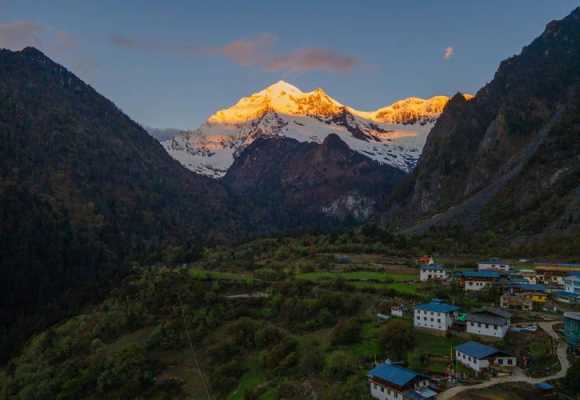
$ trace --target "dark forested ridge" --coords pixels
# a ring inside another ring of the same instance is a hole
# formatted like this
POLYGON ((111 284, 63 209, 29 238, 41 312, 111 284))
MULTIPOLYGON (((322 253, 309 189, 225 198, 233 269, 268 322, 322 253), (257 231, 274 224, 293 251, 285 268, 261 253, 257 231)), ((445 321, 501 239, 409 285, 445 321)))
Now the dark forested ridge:
POLYGON ((94 281, 103 275, 123 268, 130 256, 142 257, 163 247, 170 246, 178 253, 186 254, 189 248, 200 239, 218 239, 235 234, 238 224, 234 205, 230 204, 225 190, 213 180, 190 173, 170 157, 154 139, 110 102, 61 66, 53 62, 36 49, 28 48, 18 52, 0 50, 0 263, 3 277, 0 281, 0 326, 12 325, 13 318, 23 307, 48 304, 79 282, 94 281))
POLYGON ((349 219, 323 213, 319 209, 352 190, 351 184, 363 194, 379 198, 386 184, 391 187, 401 174, 354 153, 338 140, 322 144, 297 144, 301 152, 292 151, 288 146, 283 153, 272 149, 271 166, 264 169, 271 175, 258 174, 262 182, 243 180, 245 171, 254 171, 249 156, 241 157, 230 177, 222 182, 191 173, 170 157, 156 140, 112 103, 65 69, 34 48, 26 48, 21 51, 0 50, 0 264, 4 278, 0 282, 0 337, 3 350, 11 348, 15 338, 57 319, 99 296, 101 283, 115 283, 133 261, 151 263, 161 260, 173 263, 192 259, 202 244, 240 240, 250 235, 308 229, 335 229, 349 219), (293 182, 279 181, 261 188, 262 184, 288 178, 288 171, 281 171, 280 160, 287 160, 285 166, 304 174, 293 177, 293 182), (257 197, 265 188, 273 191, 267 199, 257 197), (289 200, 277 202, 277 195, 286 196, 289 200))
POLYGON ((227 187, 235 194, 246 199, 256 205, 253 216, 259 224, 286 230, 302 227, 311 228, 323 228, 333 224, 364 221, 385 203, 385 198, 405 173, 391 166, 380 164, 352 150, 336 134, 331 134, 321 144, 300 142, 289 138, 278 137, 257 139, 241 153, 227 173, 223 180, 227 187))
POLYGON ((580 8, 576 8, 566 19, 550 22, 541 36, 523 49, 521 53, 502 62, 493 80, 468 101, 461 96, 455 96, 448 104, 429 136, 418 166, 410 178, 396 190, 390 214, 390 222, 394 225, 410 228, 408 232, 424 232, 434 227, 460 225, 472 230, 492 230, 495 234, 519 237, 550 233, 578 234, 580 223, 580 163, 578 158, 580 139, 580 8))

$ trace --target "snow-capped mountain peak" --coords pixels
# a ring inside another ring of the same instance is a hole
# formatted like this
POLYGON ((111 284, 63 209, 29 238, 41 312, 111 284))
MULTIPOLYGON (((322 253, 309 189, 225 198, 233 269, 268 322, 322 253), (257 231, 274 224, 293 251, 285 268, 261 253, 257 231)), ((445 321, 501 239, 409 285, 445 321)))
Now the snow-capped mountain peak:
POLYGON ((229 125, 241 124, 254 119, 259 118, 270 111, 293 116, 312 116, 331 115, 338 114, 344 106, 327 95, 322 89, 318 88, 310 92, 305 93, 296 87, 284 81, 280 81, 262 90, 247 97, 242 98, 234 105, 226 109, 220 110, 208 118, 208 123, 213 124, 231 124, 229 125))
POLYGON ((320 87, 307 93, 284 81, 279 81, 262 90, 241 99, 231 107, 217 111, 198 129, 163 142, 165 149, 175 158, 192 171, 217 178, 223 176, 239 154, 258 137, 271 136, 285 136, 304 142, 322 143, 327 136, 333 133, 338 135, 350 148, 380 163, 388 164, 406 172, 414 168, 428 133, 449 99, 445 96, 436 96, 426 100, 415 97, 411 97, 373 111, 361 111, 342 104, 331 97, 320 87))

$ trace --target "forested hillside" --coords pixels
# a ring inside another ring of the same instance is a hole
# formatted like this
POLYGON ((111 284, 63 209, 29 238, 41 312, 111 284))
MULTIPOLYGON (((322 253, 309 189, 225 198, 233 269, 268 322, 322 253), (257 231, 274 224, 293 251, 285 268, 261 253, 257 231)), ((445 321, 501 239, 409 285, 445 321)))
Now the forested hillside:
MULTIPOLYGON (((53 307, 39 319, 58 314, 61 307, 52 303, 82 282, 94 283, 104 276, 124 270, 132 257, 145 258, 163 248, 170 248, 176 258, 185 257, 203 240, 219 240, 235 233, 240 224, 235 210, 222 187, 213 180, 190 173, 170 157, 154 139, 110 102, 61 66, 53 62, 36 49, 27 48, 19 52, 0 50, 0 264, 3 277, 0 281, 0 335, 3 327, 18 335, 27 329, 18 327, 13 318, 40 305, 53 307)), ((32 326, 40 322, 32 317, 23 325, 32 326)), ((74 306, 75 300, 69 299, 65 308, 74 306)), ((0 340, 1 345, 10 346, 10 340, 0 340)))
POLYGON ((480 90, 473 99, 467 100, 458 94, 450 101, 429 136, 418 166, 410 178, 398 188, 391 204, 390 223, 412 233, 424 232, 432 228, 459 225, 469 230, 488 231, 514 240, 539 235, 542 240, 559 235, 578 236, 580 231, 580 165, 578 159, 580 100, 580 7, 564 19, 550 22, 543 33, 519 54, 502 62, 492 81, 480 90))

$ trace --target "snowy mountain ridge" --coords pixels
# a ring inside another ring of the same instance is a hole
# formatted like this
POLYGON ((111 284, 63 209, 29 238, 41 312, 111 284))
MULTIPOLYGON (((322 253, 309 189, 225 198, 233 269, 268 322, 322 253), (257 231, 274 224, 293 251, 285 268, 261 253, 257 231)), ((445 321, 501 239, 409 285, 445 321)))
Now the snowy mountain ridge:
POLYGON ((402 100, 374 111, 360 111, 336 101, 319 88, 306 93, 286 82, 280 81, 241 100, 231 107, 217 111, 198 129, 175 137, 162 143, 170 155, 192 171, 215 178, 222 177, 240 153, 258 137, 281 136, 292 138, 302 142, 322 143, 328 135, 335 133, 352 149, 380 163, 393 166, 405 172, 413 169, 424 145, 428 133, 449 100, 448 96, 436 96, 426 100, 414 97, 402 100))

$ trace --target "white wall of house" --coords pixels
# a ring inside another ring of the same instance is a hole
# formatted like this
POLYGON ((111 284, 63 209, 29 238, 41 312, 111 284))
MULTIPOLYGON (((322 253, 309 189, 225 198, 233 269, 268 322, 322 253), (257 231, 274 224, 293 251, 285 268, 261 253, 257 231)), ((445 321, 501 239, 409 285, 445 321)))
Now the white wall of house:
POLYGON ((453 322, 453 318, 451 313, 444 313, 434 312, 416 309, 414 311, 414 327, 433 329, 442 331, 446 331, 452 326, 453 322))
POLYGON ((465 290, 468 291, 478 291, 490 286, 490 285, 489 281, 484 280, 470 279, 466 279, 465 282, 465 290))
POLYGON ((502 367, 513 367, 517 366, 517 361, 516 357, 508 356, 502 356, 500 357, 496 357, 493 361, 494 364, 499 366, 502 367))
POLYGON ((508 264, 496 263, 478 263, 478 270, 482 271, 485 270, 490 270, 503 271, 507 272, 510 270, 510 266, 508 264))
MULTIPOLYGON (((370 388, 371 396, 376 399, 383 400, 403 400, 404 393, 396 390, 392 388, 381 385, 370 380, 370 388)), ((424 387, 429 386, 430 382, 427 378, 422 380, 418 381, 414 384, 413 389, 416 390, 424 387)))
POLYGON ((445 280, 448 278, 447 271, 443 270, 427 270, 421 269, 420 272, 420 281, 437 280, 445 280))
POLYGON ((400 307, 392 307, 391 310, 391 316, 401 317, 402 319, 403 315, 403 309, 400 307))
POLYGON ((370 381, 370 388, 371 396, 376 399, 381 400, 403 400, 403 394, 391 388, 383 386, 372 381, 370 381))
POLYGON ((565 291, 571 293, 577 294, 580 295, 580 278, 576 277, 577 276, 574 276, 570 277, 566 277, 564 280, 565 291))
POLYGON ((467 333, 475 334, 478 335, 494 337, 498 338, 502 338, 506 335, 509 328, 509 324, 502 326, 498 325, 467 321, 466 325, 466 329, 467 333))
POLYGON ((479 359, 475 358, 456 350, 456 360, 458 361, 467 367, 476 371, 476 372, 480 372, 484 369, 489 367, 489 361, 484 359, 479 359))
POLYGON ((536 284, 538 281, 537 275, 536 275, 535 271, 520 271, 520 273, 523 279, 524 279, 530 284, 536 284))

